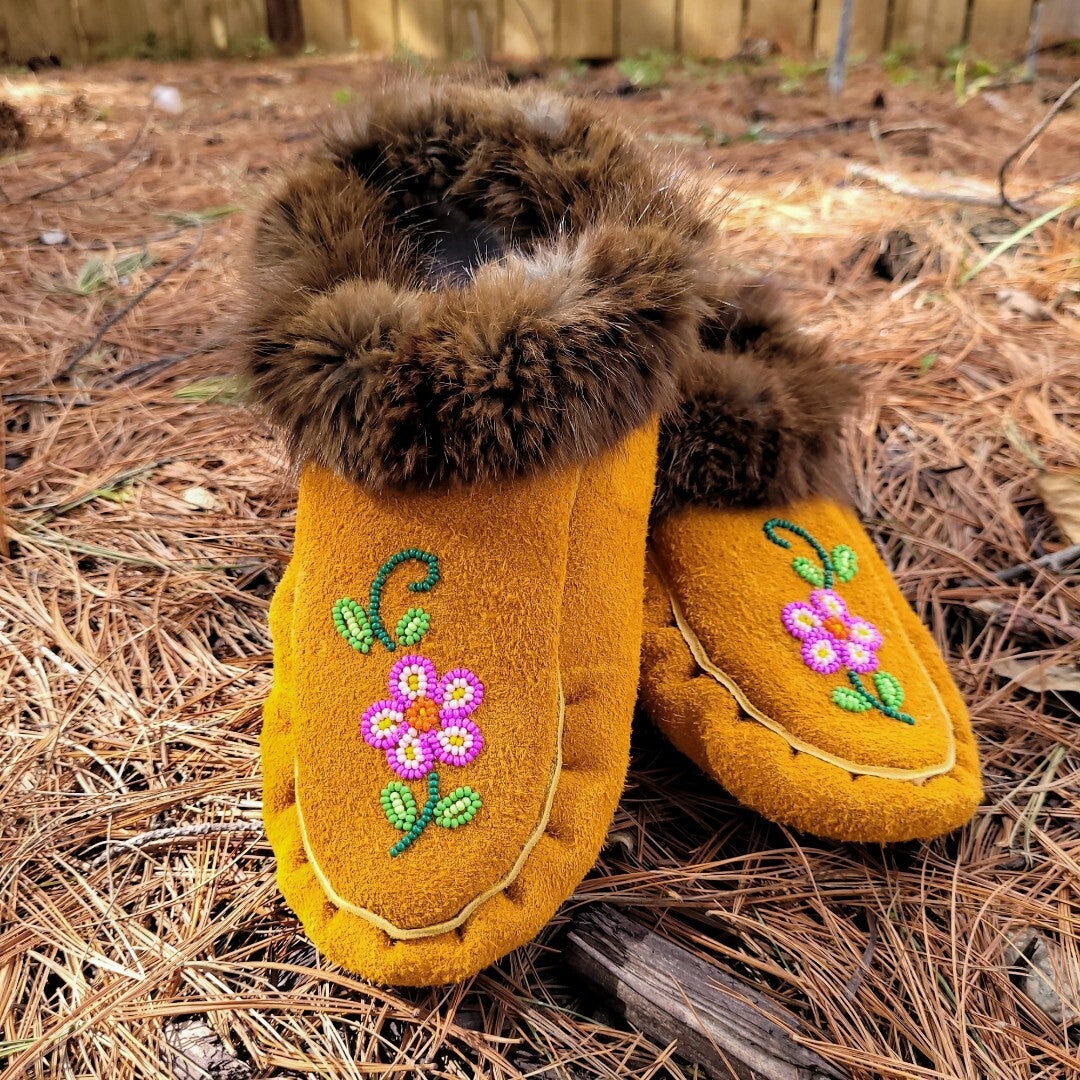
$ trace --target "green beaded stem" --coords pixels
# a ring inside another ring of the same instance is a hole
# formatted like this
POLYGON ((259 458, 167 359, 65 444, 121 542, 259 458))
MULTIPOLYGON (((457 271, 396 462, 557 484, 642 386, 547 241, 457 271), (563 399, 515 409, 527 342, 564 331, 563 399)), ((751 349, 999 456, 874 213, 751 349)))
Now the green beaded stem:
POLYGON ((439 800, 439 779, 437 771, 431 771, 426 778, 428 796, 424 806, 418 818, 404 837, 392 846, 389 852, 391 857, 397 857, 407 850, 416 841, 433 818, 436 805, 439 800))
POLYGON ((822 563, 823 569, 823 584, 825 588, 831 589, 835 578, 836 570, 828 552, 808 531, 786 519, 778 518, 772 518, 764 523, 763 530, 770 541, 785 549, 790 549, 791 545, 790 541, 776 534, 777 529, 788 531, 798 536, 807 542, 815 551, 822 563))
MULTIPOLYGON (((870 692, 862 683, 857 673, 849 670, 848 674, 849 680, 855 692, 868 706, 894 719, 909 725, 915 725, 914 718, 870 692)), ((897 686, 900 684, 894 678, 890 677, 897 686)))
MULTIPOLYGON (((395 651, 396 644, 387 631, 381 619, 380 608, 383 589, 387 580, 400 565, 409 561, 416 561, 427 565, 427 574, 422 581, 409 583, 408 588, 414 592, 429 592, 439 580, 438 558, 434 555, 415 548, 410 548, 396 553, 389 558, 378 571, 371 585, 368 613, 372 632, 389 651, 395 651)), ((414 644, 419 641, 426 629, 414 637, 408 644, 414 644)), ((413 614, 418 613, 426 618, 426 614, 421 608, 409 609, 413 614)))

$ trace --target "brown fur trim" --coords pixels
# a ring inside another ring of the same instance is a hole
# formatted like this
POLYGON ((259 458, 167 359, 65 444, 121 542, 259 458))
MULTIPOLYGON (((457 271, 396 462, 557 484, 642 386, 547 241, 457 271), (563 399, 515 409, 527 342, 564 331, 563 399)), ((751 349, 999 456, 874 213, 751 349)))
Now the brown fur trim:
POLYGON ((841 427, 859 397, 855 376, 834 362, 826 345, 796 330, 777 290, 768 283, 717 284, 713 296, 713 314, 701 324, 702 349, 684 371, 679 409, 662 420, 654 516, 662 516, 690 504, 724 507, 783 506, 810 495, 846 499, 845 471, 840 452, 841 427))
POLYGON ((393 86, 331 132, 323 158, 302 163, 262 208, 257 225, 242 339, 252 397, 284 432, 295 452, 373 488, 490 480, 586 460, 676 401, 680 366, 696 349, 696 328, 707 308, 700 292, 710 264, 710 227, 706 215, 672 178, 656 171, 622 132, 598 120, 584 105, 551 96, 425 84, 393 86))

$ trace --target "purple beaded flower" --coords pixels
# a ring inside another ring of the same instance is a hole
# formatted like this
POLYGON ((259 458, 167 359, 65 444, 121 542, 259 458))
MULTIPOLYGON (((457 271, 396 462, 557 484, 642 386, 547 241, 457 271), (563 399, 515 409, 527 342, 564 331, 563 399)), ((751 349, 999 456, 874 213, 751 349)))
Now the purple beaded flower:
POLYGON ((484 744, 480 728, 470 717, 483 701, 484 687, 473 673, 463 668, 455 668, 439 678, 432 661, 415 654, 401 658, 393 665, 389 678, 390 698, 374 702, 361 716, 360 733, 368 744, 385 752, 389 766, 405 780, 420 779, 432 769, 436 761, 455 766, 466 766, 480 753, 484 744))
POLYGON ((816 589, 811 592, 809 603, 794 601, 786 605, 781 614, 782 623, 790 635, 802 641, 802 659, 807 666, 821 674, 830 675, 844 668, 863 674, 873 673, 878 667, 877 651, 883 643, 882 634, 871 622, 851 615, 844 600, 832 589, 816 589))
POLYGON ((791 636, 802 642, 801 655, 804 664, 816 673, 828 676, 846 670, 848 686, 835 686, 831 693, 832 703, 849 713, 862 713, 872 710, 909 725, 915 724, 914 718, 900 708, 905 696, 900 680, 879 668, 878 650, 883 646, 883 635, 873 623, 851 614, 845 602, 833 588, 834 582, 849 583, 858 573, 858 560, 855 552, 849 545, 837 544, 829 551, 809 532, 795 523, 782 518, 771 518, 762 525, 767 539, 781 548, 790 549, 792 542, 779 533, 787 532, 805 541, 817 556, 818 564, 806 556, 796 556, 790 566, 799 577, 815 586, 808 602, 792 601, 781 610, 781 623, 791 636), (860 680, 860 675, 871 675, 872 690, 860 680))

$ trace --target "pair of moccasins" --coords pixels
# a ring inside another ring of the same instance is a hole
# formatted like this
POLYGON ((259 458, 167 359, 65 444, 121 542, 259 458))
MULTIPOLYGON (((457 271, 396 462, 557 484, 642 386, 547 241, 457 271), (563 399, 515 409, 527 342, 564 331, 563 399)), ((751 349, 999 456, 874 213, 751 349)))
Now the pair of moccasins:
POLYGON ((400 85, 369 101, 329 134, 322 152, 296 166, 260 210, 249 268, 243 338, 251 396, 285 435, 302 468, 294 554, 270 607, 276 666, 262 734, 265 827, 277 856, 280 888, 318 948, 344 967, 382 984, 435 985, 464 979, 535 936, 596 861, 624 783, 635 700, 672 742, 746 804, 772 819, 830 838, 884 842, 943 834, 967 821, 981 796, 977 756, 964 705, 935 647, 839 494, 838 430, 856 395, 853 379, 789 324, 772 289, 727 277, 704 200, 581 102, 454 86, 400 85))

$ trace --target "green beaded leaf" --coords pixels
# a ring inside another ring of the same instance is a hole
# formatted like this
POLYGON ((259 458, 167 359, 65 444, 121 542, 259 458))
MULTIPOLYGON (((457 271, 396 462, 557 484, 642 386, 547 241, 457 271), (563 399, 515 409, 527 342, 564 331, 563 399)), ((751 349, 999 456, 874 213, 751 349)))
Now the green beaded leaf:
POLYGON ((341 598, 334 603, 332 612, 335 628, 341 637, 353 648, 362 653, 369 653, 374 639, 372 628, 366 610, 357 602, 349 598, 341 598))
POLYGON ((814 562, 805 556, 798 556, 792 560, 792 567, 799 576, 812 585, 822 587, 825 582, 824 571, 814 562))
POLYGON ((871 704, 855 691, 846 687, 837 687, 832 692, 832 702, 846 711, 854 713, 860 713, 868 711, 872 708, 871 704))
POLYGON ((881 700, 885 705, 895 709, 899 707, 904 701, 904 692, 901 684, 895 676, 883 671, 878 671, 871 678, 881 700))
POLYGON ((404 783, 393 780, 380 794, 380 800, 386 818, 393 827, 407 833, 417 821, 417 808, 415 798, 404 783))
POLYGON ((857 556, 853 549, 846 545, 841 544, 832 548, 831 557, 837 577, 841 582, 849 582, 856 574, 858 567, 857 556))
POLYGON ((460 827, 470 822, 483 804, 480 795, 468 786, 458 788, 438 801, 434 810, 434 820, 439 826, 452 829, 460 827))
POLYGON ((399 644, 409 647, 418 643, 430 629, 430 617, 424 609, 419 607, 413 607, 408 609, 399 621, 396 628, 396 639, 399 644))

